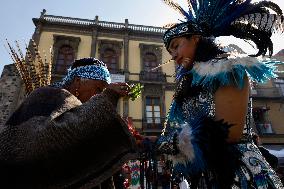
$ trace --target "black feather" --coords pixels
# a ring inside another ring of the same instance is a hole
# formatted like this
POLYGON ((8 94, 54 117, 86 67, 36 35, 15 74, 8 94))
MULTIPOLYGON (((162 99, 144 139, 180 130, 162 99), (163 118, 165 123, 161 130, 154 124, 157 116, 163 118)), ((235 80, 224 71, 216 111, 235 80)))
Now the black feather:
POLYGON ((232 185, 235 175, 236 170, 240 164, 239 160, 241 156, 241 154, 233 145, 228 143, 227 140, 229 132, 229 128, 233 126, 233 125, 227 123, 222 120, 216 121, 211 118, 205 118, 202 123, 203 125, 200 135, 205 137, 207 141, 203 141, 200 145, 202 149, 208 165, 209 170, 212 171, 215 176, 216 181, 220 188, 228 188, 232 185))

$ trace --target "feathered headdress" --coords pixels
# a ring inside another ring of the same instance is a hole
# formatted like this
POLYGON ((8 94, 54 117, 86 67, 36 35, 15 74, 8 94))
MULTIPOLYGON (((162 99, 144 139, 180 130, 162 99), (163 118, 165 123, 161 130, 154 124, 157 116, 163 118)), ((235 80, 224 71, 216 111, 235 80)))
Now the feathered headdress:
POLYGON ((164 42, 167 48, 171 40, 176 37, 187 35, 199 34, 206 37, 210 37, 227 36, 232 35, 239 38, 253 41, 260 52, 253 56, 265 55, 268 49, 270 57, 273 52, 273 45, 270 38, 273 32, 278 31, 283 32, 283 16, 282 11, 278 5, 272 2, 266 1, 261 1, 256 3, 252 3, 252 0, 187 0, 188 6, 188 11, 183 9, 180 5, 170 0, 162 0, 168 5, 179 12, 186 19, 181 23, 177 24, 167 30, 164 35, 164 42))
POLYGON ((23 52, 21 49, 18 41, 15 41, 16 47, 17 50, 14 49, 10 43, 6 40, 9 48, 8 52, 16 67, 24 83, 26 92, 27 95, 31 93, 34 89, 45 86, 50 84, 51 79, 52 61, 53 54, 51 49, 50 54, 50 61, 47 60, 47 56, 45 52, 43 54, 44 57, 42 57, 37 45, 34 41, 32 41, 32 45, 30 45, 30 49, 26 43, 26 53, 24 57, 23 52))

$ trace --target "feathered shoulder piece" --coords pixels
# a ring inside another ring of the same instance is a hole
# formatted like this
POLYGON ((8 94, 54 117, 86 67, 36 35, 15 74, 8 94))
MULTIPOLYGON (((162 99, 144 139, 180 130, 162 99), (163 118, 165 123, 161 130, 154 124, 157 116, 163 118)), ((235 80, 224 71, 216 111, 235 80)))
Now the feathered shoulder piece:
POLYGON ((48 62, 47 57, 47 56, 45 52, 41 53, 40 52, 37 45, 34 41, 31 41, 31 45, 28 47, 27 43, 25 48, 26 52, 25 57, 18 41, 15 41, 16 47, 16 51, 12 45, 7 41, 8 48, 8 52, 16 67, 19 73, 19 74, 23 81, 25 86, 26 94, 29 95, 34 89, 45 86, 50 84, 51 78, 52 62, 53 56, 52 49, 50 52, 50 59, 48 62))
POLYGON ((227 54, 227 57, 218 57, 205 62, 195 62, 193 68, 189 71, 180 71, 177 75, 178 79, 187 74, 193 74, 192 86, 201 86, 214 91, 221 86, 226 86, 233 85, 242 88, 244 85, 244 77, 248 76, 252 81, 260 82, 264 82, 272 78, 277 77, 277 64, 281 64, 282 62, 268 58, 252 57, 246 55, 248 54, 241 54, 235 52, 227 54))

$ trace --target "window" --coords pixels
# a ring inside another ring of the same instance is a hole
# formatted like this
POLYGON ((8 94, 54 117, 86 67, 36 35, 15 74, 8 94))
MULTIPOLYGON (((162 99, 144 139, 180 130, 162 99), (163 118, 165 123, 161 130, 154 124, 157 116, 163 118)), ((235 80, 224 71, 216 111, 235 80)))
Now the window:
POLYGON ((263 107, 257 107, 253 108, 253 116, 255 123, 257 129, 259 133, 264 134, 273 133, 272 127, 270 122, 268 120, 268 114, 269 108, 263 107))
POLYGON ((251 85, 251 92, 250 90, 251 94, 252 95, 257 95, 257 83, 256 82, 252 82, 251 85))
POLYGON ((160 98, 158 97, 146 97, 146 120, 147 124, 155 125, 156 124, 161 124, 161 113, 160 98))
POLYGON ((273 132, 272 128, 271 123, 260 123, 258 124, 257 125, 258 131, 263 134, 269 134, 273 133, 273 132))
MULTIPOLYGON (((157 67, 158 66, 157 59, 156 55, 152 53, 148 53, 150 52, 146 53, 144 57, 143 56, 144 67, 145 71, 150 71, 152 69, 157 67)), ((158 70, 157 68, 155 71, 158 70)))
POLYGON ((146 79, 155 80, 159 80, 158 76, 159 78, 158 72, 160 72, 160 69, 156 67, 158 66, 157 58, 155 54, 153 53, 148 53, 150 52, 146 53, 144 57, 143 58, 144 70, 147 72, 144 72, 146 79), (152 70, 155 68, 157 68, 158 69, 152 70))
POLYGON ((278 91, 282 94, 280 95, 284 95, 284 79, 276 79, 275 82, 275 86, 280 90, 278 91))
POLYGON ((66 74, 67 72, 67 70, 71 65, 74 60, 74 51, 72 47, 68 45, 62 45, 58 51, 58 55, 57 56, 55 72, 59 74, 66 74))
POLYGON ((98 47, 99 45, 98 51, 100 58, 107 66, 111 74, 117 74, 119 71, 120 65, 119 67, 121 52, 121 50, 123 46, 123 42, 121 41, 103 40, 99 40, 98 43, 98 47))
POLYGON ((118 56, 117 56, 115 51, 113 49, 109 48, 105 49, 101 56, 101 60, 106 64, 111 74, 112 73, 117 73, 118 69, 118 56))
MULTIPOLYGON (((62 35, 58 35, 54 34, 56 35, 53 35, 54 44, 53 42, 54 55, 53 60, 54 66, 53 73, 58 74, 62 76, 66 74, 68 69, 74 60, 77 56, 79 44, 81 40, 80 37, 66 36, 62 35)), ((57 76, 56 78, 52 78, 53 82, 58 79, 59 79, 57 76)))

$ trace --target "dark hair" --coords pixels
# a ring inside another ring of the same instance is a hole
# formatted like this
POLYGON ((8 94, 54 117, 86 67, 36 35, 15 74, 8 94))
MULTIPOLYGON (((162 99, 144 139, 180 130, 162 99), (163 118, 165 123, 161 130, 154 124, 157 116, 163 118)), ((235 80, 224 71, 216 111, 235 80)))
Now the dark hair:
POLYGON ((97 65, 106 66, 103 62, 97 59, 92 57, 87 57, 89 58, 84 58, 75 60, 72 65, 71 68, 72 69, 82 66, 93 65, 97 65))
MULTIPOLYGON (((223 54, 224 52, 212 39, 201 36, 201 37, 197 45, 197 48, 195 54, 194 60, 197 61, 207 61, 214 58, 218 55, 223 54)), ((191 35, 189 35, 185 37, 188 39, 189 39, 193 36, 191 35)))

